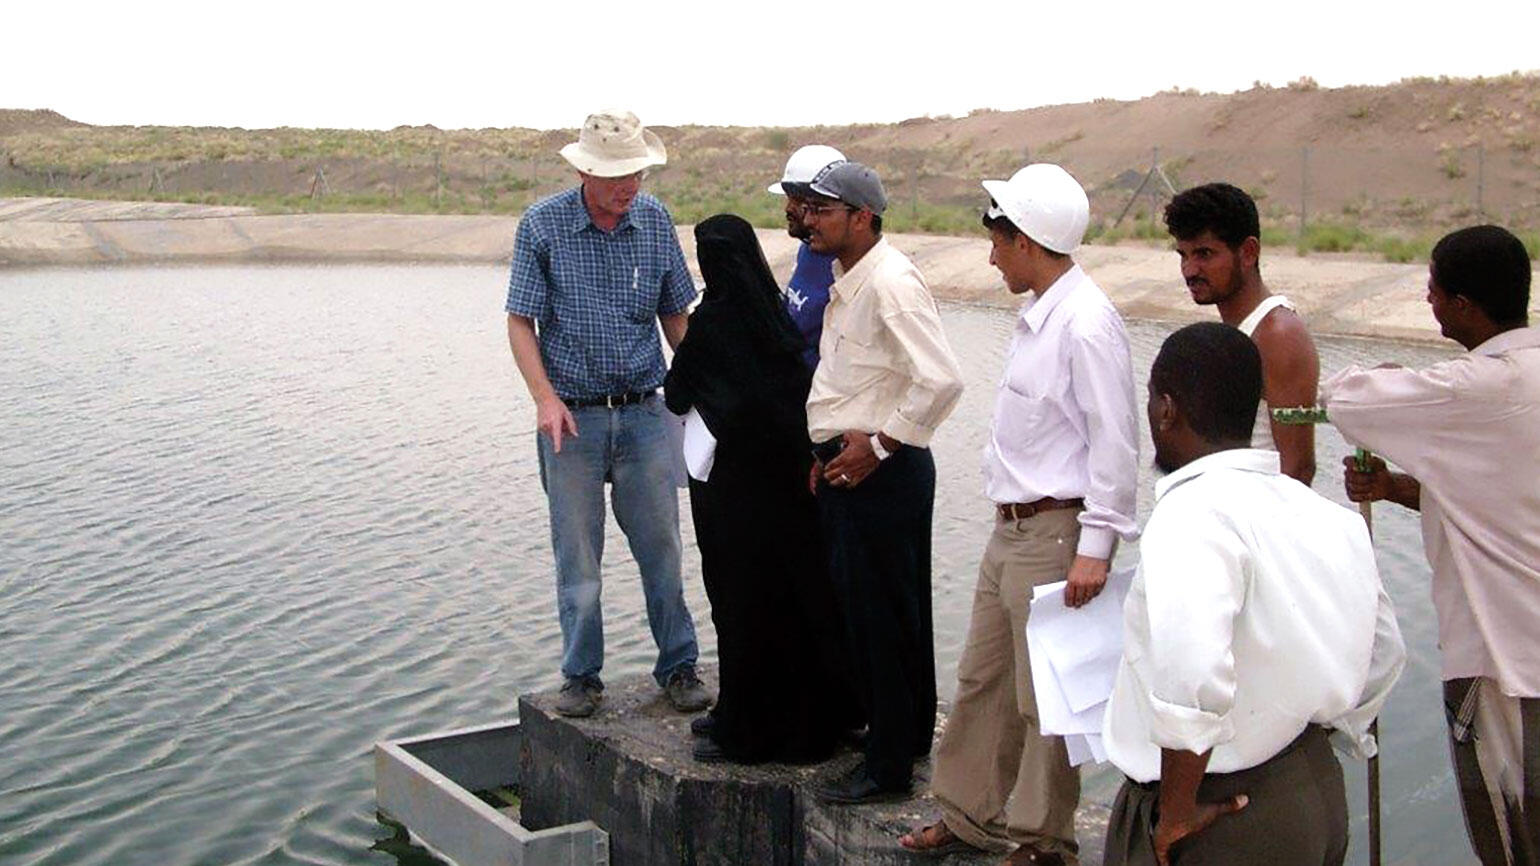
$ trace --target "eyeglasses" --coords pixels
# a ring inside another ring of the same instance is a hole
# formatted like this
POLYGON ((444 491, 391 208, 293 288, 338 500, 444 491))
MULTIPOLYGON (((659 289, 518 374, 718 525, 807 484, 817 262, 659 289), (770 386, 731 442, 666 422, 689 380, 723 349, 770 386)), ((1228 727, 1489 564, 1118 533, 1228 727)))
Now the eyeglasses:
POLYGON ((806 203, 801 204, 802 214, 806 217, 820 218, 826 214, 842 210, 853 212, 858 209, 842 203, 837 202, 828 204, 806 203))

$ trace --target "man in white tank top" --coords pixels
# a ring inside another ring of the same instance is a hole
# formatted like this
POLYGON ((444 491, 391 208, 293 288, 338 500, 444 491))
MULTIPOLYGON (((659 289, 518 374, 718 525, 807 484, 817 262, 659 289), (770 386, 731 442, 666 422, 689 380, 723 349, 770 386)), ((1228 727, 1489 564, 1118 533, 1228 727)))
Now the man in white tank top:
POLYGON ((1314 406, 1319 378, 1319 358, 1310 333, 1286 297, 1270 294, 1260 275, 1260 227, 1256 205, 1247 193, 1228 183, 1211 183, 1189 189, 1175 196, 1165 209, 1164 218, 1180 258, 1182 275, 1196 304, 1217 306, 1222 321, 1250 336, 1261 354, 1264 379, 1263 399, 1252 434, 1252 447, 1279 451, 1282 472, 1308 485, 1315 474, 1314 431, 1310 425, 1280 425, 1271 419, 1271 409, 1314 406))

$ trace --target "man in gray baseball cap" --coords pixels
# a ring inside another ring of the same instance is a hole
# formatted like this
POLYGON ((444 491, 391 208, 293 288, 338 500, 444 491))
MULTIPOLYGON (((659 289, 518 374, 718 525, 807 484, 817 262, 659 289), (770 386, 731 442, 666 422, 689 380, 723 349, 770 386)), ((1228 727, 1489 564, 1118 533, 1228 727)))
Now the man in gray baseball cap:
POLYGON ((859 803, 907 796, 914 760, 929 753, 936 715, 936 691, 931 612, 931 530, 936 468, 928 447, 935 430, 956 405, 962 390, 961 374, 942 329, 938 309, 918 268, 881 235, 881 216, 887 202, 879 177, 860 163, 842 162, 823 168, 809 184, 812 197, 802 211, 812 251, 834 255, 839 263, 826 310, 818 363, 807 404, 808 429, 818 457, 808 480, 817 497, 837 603, 845 624, 852 677, 869 720, 863 760, 846 773, 819 786, 818 796, 834 803, 859 803))
POLYGON ((809 184, 817 174, 828 166, 846 160, 841 152, 828 145, 814 144, 800 147, 788 160, 781 180, 767 188, 770 193, 783 196, 788 235, 799 241, 794 269, 785 290, 785 305, 805 344, 802 357, 809 369, 816 369, 825 308, 828 302, 830 287, 834 280, 832 254, 813 252, 807 243, 809 231, 803 219, 803 208, 814 195, 809 189, 809 184))

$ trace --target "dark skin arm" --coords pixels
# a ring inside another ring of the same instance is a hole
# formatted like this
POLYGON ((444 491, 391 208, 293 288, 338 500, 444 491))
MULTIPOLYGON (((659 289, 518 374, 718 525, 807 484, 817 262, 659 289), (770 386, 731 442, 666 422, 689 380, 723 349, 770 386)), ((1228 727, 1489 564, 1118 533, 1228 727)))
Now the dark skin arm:
MULTIPOLYGON (((1278 309, 1266 316, 1253 333, 1253 339, 1262 357, 1263 375, 1263 398, 1269 409, 1307 407, 1316 403, 1319 380, 1319 356, 1307 328, 1298 316, 1286 309, 1278 309)), ((1282 472, 1309 486, 1316 470, 1313 426, 1284 424, 1270 420, 1272 436, 1279 452, 1282 472)))
POLYGON ((1373 456, 1369 458, 1367 471, 1359 471, 1355 456, 1344 457, 1344 486, 1348 498, 1355 502, 1370 502, 1380 500, 1387 500, 1411 509, 1420 511, 1420 482, 1410 475, 1389 470, 1384 460, 1373 456))
POLYGON ((1240 811, 1250 802, 1246 795, 1240 794, 1219 803, 1198 803, 1197 793, 1211 756, 1211 751, 1200 754, 1182 750, 1162 749, 1161 774, 1159 789, 1159 814, 1153 837, 1154 852, 1159 866, 1170 866, 1172 846, 1181 840, 1203 831, 1222 816, 1240 811))

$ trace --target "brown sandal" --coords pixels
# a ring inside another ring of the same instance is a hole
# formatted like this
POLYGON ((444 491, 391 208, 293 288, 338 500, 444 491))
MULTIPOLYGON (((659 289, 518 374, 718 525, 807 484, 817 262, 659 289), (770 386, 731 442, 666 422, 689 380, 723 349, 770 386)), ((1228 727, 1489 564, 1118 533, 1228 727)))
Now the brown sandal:
POLYGON ((969 851, 978 851, 975 847, 959 838, 941 819, 932 824, 912 831, 900 837, 899 842, 904 849, 916 853, 937 857, 969 851))

